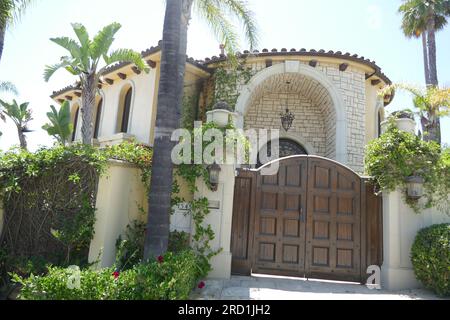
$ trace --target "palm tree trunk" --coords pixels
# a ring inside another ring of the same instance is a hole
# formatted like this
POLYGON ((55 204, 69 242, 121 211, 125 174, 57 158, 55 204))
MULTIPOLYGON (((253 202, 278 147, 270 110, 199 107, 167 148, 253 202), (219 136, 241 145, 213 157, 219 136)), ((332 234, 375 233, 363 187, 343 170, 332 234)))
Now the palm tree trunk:
POLYGON ((25 134, 24 134, 21 126, 19 126, 17 127, 19 140, 20 142, 20 146, 23 150, 27 150, 27 143, 26 139, 25 134))
POLYGON ((424 66, 426 85, 428 86, 431 84, 430 81, 429 59, 428 54, 427 38, 427 34, 426 32, 422 32, 422 42, 423 48, 424 62, 424 66))
POLYGON ((437 66, 437 58, 436 47, 435 26, 435 22, 434 17, 428 20, 428 40, 429 60, 430 82, 430 84, 434 86, 438 86, 439 82, 438 83, 437 66))
POLYGON ((82 126, 81 130, 82 134, 82 140, 83 144, 90 145, 93 143, 93 138, 94 134, 93 125, 94 112, 95 102, 95 98, 97 87, 96 79, 95 74, 92 74, 87 76, 87 77, 82 85, 82 110, 81 108, 82 116, 82 126))
POLYGON ((181 33, 183 0, 167 0, 163 35, 160 77, 155 134, 154 152, 152 168, 151 186, 148 198, 149 205, 146 238, 144 252, 144 261, 148 261, 167 252, 170 229, 170 221, 173 169, 173 163, 171 157, 172 150, 175 144, 171 139, 172 132, 179 127, 181 110, 181 95, 179 91, 183 86, 179 83, 184 81, 184 74, 180 74, 179 62, 181 53, 181 33))
MULTIPOLYGON (((438 87, 439 84, 437 70, 437 58, 436 39, 435 32, 436 34, 435 25, 434 14, 428 21, 427 27, 428 29, 428 44, 429 56, 430 86, 438 87)), ((428 134, 432 140, 437 142, 437 143, 441 144, 441 125, 440 118, 438 117, 435 119, 430 119, 431 123, 428 132, 428 134)), ((438 112, 438 110, 432 112, 438 112)))
POLYGON ((0 62, 3 54, 3 53, 5 37, 5 29, 6 28, 2 27, 0 29, 0 62))

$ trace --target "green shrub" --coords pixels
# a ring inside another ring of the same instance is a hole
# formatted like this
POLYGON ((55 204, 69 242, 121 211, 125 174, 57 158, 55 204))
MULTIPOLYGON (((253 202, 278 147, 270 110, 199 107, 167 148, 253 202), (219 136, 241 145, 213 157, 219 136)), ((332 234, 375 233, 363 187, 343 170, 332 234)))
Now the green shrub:
POLYGON ((141 262, 144 255, 144 247, 145 237, 146 223, 136 220, 132 224, 128 225, 125 234, 124 238, 120 237, 119 238, 116 243, 117 254, 116 255, 116 266, 117 270, 125 270, 130 269, 141 262))
POLYGON ((172 252, 176 253, 181 252, 188 249, 190 245, 190 234, 183 232, 182 232, 175 231, 170 233, 169 242, 169 251, 172 252))
POLYGON ((432 290, 441 296, 450 296, 450 224, 442 224, 440 225, 435 225, 420 231, 416 238, 412 248, 412 262, 417 279, 422 282, 424 286, 432 290))
POLYGON ((131 269, 114 276, 115 269, 104 269, 99 271, 85 270, 81 271, 80 284, 78 288, 72 289, 67 285, 73 273, 70 269, 50 268, 47 276, 33 276, 25 280, 18 275, 14 276, 15 281, 23 285, 19 298, 27 300, 183 300, 188 299, 191 292, 196 286, 199 280, 206 276, 209 270, 205 267, 203 258, 196 255, 193 251, 189 250, 176 255, 168 252, 162 259, 144 264, 139 264, 131 269))

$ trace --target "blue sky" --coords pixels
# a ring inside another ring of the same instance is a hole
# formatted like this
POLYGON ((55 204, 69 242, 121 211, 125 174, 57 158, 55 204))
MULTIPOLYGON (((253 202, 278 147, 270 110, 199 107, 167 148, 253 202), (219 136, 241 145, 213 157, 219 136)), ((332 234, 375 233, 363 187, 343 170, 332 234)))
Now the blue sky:
MULTIPOLYGON (((29 147, 34 150, 37 146, 52 144, 51 139, 40 129, 46 120, 45 114, 53 102, 49 97, 52 91, 73 83, 76 79, 62 71, 48 83, 44 82, 42 75, 45 65, 57 62, 65 52, 49 41, 49 37, 64 36, 74 36, 70 26, 71 21, 84 23, 92 35, 105 25, 116 20, 123 25, 114 47, 132 48, 139 51, 156 44, 161 37, 164 12, 164 0, 104 0, 37 0, 19 24, 10 29, 6 38, 4 55, 0 65, 0 80, 14 82, 20 91, 19 101, 30 101, 35 115, 31 127, 37 131, 28 135, 29 147)), ((421 85, 424 81, 421 41, 405 39, 400 29, 401 16, 396 12, 401 0, 279 0, 275 1, 261 0, 250 0, 249 4, 255 13, 259 25, 260 35, 260 48, 293 48, 322 49, 356 53, 375 61, 394 82, 404 82, 421 85)), ((190 28, 188 54, 199 59, 219 54, 219 44, 200 17, 194 15, 190 28)), ((450 26, 437 35, 439 77, 441 85, 450 85, 450 26)), ((0 139, 0 150, 19 143, 12 123, 0 123, 3 135, 0 139)), ((412 107, 410 96, 399 93, 388 111, 412 107)), ((445 119, 443 125, 443 141, 450 145, 450 119, 445 119)))

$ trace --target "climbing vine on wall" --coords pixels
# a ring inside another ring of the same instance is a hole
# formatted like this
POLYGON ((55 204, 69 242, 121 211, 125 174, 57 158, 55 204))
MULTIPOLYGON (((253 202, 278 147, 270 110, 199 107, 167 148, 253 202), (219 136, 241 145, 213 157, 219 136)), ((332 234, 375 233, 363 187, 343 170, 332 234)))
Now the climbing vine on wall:
MULTIPOLYGON (((245 61, 240 63, 237 67, 232 67, 225 65, 218 67, 215 71, 214 75, 215 87, 215 91, 213 105, 220 101, 226 102, 233 110, 235 106, 239 97, 239 85, 246 85, 251 79, 254 73, 251 67, 245 67, 245 61)), ((208 109, 212 110, 212 106, 208 109)))
POLYGON ((387 131, 379 138, 373 141, 368 145, 366 153, 366 171, 373 179, 380 190, 389 192, 399 188, 403 190, 405 202, 418 213, 428 208, 436 207, 442 211, 450 212, 450 202, 448 196, 450 193, 450 149, 441 150, 440 146, 433 142, 425 142, 415 135, 401 131, 396 127, 395 120, 392 118, 389 123, 387 131), (419 201, 411 199, 406 196, 406 179, 411 176, 421 176, 424 180, 424 187, 425 193, 423 198, 419 201))

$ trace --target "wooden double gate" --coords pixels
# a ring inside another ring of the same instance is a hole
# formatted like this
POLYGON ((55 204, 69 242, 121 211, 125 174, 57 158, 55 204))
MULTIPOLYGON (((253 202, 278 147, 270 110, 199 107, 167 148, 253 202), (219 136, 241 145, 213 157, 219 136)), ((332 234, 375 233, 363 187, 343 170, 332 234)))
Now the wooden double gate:
POLYGON ((294 156, 279 160, 279 169, 277 174, 272 176, 261 175, 261 170, 242 170, 236 181, 232 232, 233 274, 246 275, 253 273, 336 280, 363 282, 367 279, 366 272, 368 265, 382 265, 382 225, 381 200, 373 194, 373 188, 362 178, 349 169, 333 161, 324 158, 309 156, 294 156))

